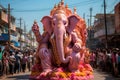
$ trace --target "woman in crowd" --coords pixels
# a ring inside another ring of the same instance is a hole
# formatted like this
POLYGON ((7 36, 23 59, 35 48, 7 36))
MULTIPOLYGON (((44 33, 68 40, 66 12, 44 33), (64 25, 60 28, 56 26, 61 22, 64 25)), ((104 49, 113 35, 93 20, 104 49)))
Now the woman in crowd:
POLYGON ((20 71, 20 63, 21 59, 19 55, 18 56, 18 52, 16 52, 15 57, 16 61, 15 62, 15 66, 14 71, 16 74, 16 70, 18 74, 20 71))
POLYGON ((118 62, 117 60, 118 64, 118 72, 120 76, 120 50, 118 53, 118 60, 117 58, 118 62))
POLYGON ((28 61, 28 58, 26 52, 25 54, 24 52, 23 57, 21 61, 22 66, 22 70, 24 73, 26 69, 26 65, 28 61))
POLYGON ((90 57, 90 63, 93 68, 97 67, 96 66, 96 57, 95 52, 92 51, 90 57))
POLYGON ((28 56, 28 70, 31 71, 33 60, 33 52, 31 51, 29 51, 28 56))
POLYGON ((6 50, 3 55, 3 75, 6 76, 9 72, 9 61, 8 63, 9 60, 9 56, 8 58, 9 54, 6 50))
POLYGON ((16 61, 15 57, 15 53, 11 51, 8 53, 10 53, 9 60, 9 65, 10 69, 8 70, 10 70, 10 74, 14 74, 15 61, 16 61))

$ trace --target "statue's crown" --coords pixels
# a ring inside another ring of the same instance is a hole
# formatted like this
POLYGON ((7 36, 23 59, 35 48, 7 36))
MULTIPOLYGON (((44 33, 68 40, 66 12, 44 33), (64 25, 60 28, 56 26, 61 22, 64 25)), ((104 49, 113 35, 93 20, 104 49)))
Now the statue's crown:
POLYGON ((64 14, 68 16, 68 15, 72 14, 72 12, 69 8, 68 10, 68 6, 67 3, 65 7, 64 4, 64 0, 60 0, 62 1, 58 3, 58 5, 55 4, 54 8, 52 9, 50 15, 53 16, 55 14, 59 14, 60 13, 64 14))

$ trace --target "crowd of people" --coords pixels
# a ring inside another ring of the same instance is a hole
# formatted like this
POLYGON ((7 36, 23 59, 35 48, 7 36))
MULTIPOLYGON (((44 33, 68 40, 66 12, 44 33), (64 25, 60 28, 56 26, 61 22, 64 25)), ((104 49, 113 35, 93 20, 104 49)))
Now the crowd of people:
POLYGON ((111 73, 113 76, 118 77, 116 76, 120 75, 120 49, 118 48, 114 48, 110 49, 96 49, 95 51, 91 51, 90 60, 90 64, 91 64, 93 68, 97 68, 103 71, 105 71, 111 73))
POLYGON ((27 51, 14 50, 10 51, 12 50, 5 50, 7 49, 2 50, 0 46, 0 77, 2 77, 8 75, 14 75, 12 74, 23 72, 30 71, 33 64, 34 64, 34 60, 35 50, 25 50, 27 51))
MULTIPOLYGON (((36 51, 34 50, 30 50, 30 49, 22 51, 20 50, 15 49, 13 50, 9 50, 6 48, 9 48, 8 44, 5 48, 5 49, 2 49, 0 46, 0 77, 3 76, 9 75, 10 74, 12 75, 16 73, 25 72, 28 70, 29 71, 31 70, 32 66, 35 62, 35 55, 36 51)), ((90 63, 93 68, 96 68, 101 70, 104 71, 111 73, 113 76, 117 76, 120 75, 120 49, 118 48, 114 48, 110 49, 97 49, 90 52, 90 63)))

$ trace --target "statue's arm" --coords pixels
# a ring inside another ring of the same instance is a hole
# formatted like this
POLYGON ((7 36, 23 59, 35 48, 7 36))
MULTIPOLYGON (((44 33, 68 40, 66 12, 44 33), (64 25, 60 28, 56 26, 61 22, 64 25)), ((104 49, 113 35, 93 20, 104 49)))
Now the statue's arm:
POLYGON ((82 42, 81 38, 79 38, 77 34, 75 33, 77 32, 72 32, 71 36, 72 34, 72 42, 74 43, 73 48, 74 51, 79 52, 82 46, 82 42))
POLYGON ((36 37, 36 41, 39 43, 40 43, 42 39, 42 36, 39 31, 38 34, 34 33, 35 37, 36 37))
POLYGON ((40 33, 38 24, 35 22, 34 23, 32 27, 32 30, 35 36, 38 43, 42 40, 42 35, 40 33))
POLYGON ((49 41, 50 35, 48 32, 44 31, 44 33, 42 35, 42 43, 47 43, 49 41))

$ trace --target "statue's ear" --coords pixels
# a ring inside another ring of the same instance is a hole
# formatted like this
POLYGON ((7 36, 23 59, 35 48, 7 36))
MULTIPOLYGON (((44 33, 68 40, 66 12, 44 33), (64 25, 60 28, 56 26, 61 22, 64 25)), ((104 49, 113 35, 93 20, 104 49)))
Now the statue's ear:
POLYGON ((77 22, 78 24, 79 19, 76 15, 72 15, 68 17, 68 21, 69 23, 67 27, 67 32, 70 33, 73 31, 76 26, 77 22))
POLYGON ((45 31, 47 31, 50 35, 52 32, 52 23, 51 22, 52 18, 49 16, 44 16, 41 20, 42 23, 45 31))

